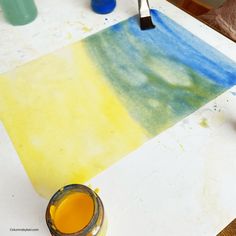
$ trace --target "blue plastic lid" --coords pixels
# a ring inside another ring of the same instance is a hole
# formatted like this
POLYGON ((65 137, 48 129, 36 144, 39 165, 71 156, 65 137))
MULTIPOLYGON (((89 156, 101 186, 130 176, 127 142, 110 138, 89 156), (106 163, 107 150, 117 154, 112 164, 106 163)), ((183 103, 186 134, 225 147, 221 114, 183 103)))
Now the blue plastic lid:
POLYGON ((99 14, 107 14, 111 12, 115 9, 116 5, 116 0, 92 0, 91 5, 91 6, 93 10, 94 11, 99 14))

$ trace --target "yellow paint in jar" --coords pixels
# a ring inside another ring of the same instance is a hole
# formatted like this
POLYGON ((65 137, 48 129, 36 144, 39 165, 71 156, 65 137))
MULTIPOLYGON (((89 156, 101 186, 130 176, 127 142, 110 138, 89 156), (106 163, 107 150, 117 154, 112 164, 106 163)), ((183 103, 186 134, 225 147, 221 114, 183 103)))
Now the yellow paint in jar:
POLYGON ((65 236, 71 234, 75 236, 105 236, 106 230, 106 224, 103 204, 102 204, 101 200, 97 194, 89 188, 83 185, 73 184, 74 185, 69 185, 59 190, 51 199, 48 205, 46 213, 46 221, 50 231, 53 236, 65 236))

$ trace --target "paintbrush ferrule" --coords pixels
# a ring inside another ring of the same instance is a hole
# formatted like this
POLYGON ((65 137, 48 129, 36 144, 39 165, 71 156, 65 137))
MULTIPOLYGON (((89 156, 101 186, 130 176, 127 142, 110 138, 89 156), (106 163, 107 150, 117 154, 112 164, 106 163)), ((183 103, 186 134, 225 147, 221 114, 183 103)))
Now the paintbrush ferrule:
POLYGON ((150 10, 147 0, 141 0, 140 3, 140 7, 139 12, 140 10, 140 16, 142 17, 146 17, 150 16, 150 10))

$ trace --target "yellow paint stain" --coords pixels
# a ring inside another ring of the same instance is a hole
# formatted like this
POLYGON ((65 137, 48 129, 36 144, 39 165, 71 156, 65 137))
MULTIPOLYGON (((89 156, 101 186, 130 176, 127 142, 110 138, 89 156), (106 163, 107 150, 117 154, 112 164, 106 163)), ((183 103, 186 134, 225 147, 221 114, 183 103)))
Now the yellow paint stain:
POLYGON ((92 29, 86 26, 83 26, 82 28, 83 32, 87 32, 85 33, 90 32, 91 32, 92 29))
POLYGON ((72 39, 72 35, 69 31, 67 34, 67 40, 71 40, 72 39))
POLYGON ((83 183, 102 171, 147 140, 145 132, 130 116, 113 91, 105 81, 102 74, 88 56, 82 43, 80 42, 25 65, 9 73, 0 76, 0 118, 3 122, 11 138, 23 164, 35 188, 42 196, 49 197, 62 186, 73 183, 83 183))
POLYGON ((100 190, 101 189, 97 188, 93 191, 98 194, 100 191, 100 190))
POLYGON ((184 147, 183 144, 179 143, 179 148, 180 146, 181 151, 184 151, 184 147))
POLYGON ((88 225, 92 218, 94 213, 94 205, 93 200, 88 194, 82 193, 73 193, 65 198, 60 204, 56 207, 54 216, 53 218, 56 229, 63 233, 68 234, 74 233, 79 231, 86 227, 88 225))
POLYGON ((204 128, 209 128, 208 120, 205 118, 204 118, 200 121, 199 125, 204 128))

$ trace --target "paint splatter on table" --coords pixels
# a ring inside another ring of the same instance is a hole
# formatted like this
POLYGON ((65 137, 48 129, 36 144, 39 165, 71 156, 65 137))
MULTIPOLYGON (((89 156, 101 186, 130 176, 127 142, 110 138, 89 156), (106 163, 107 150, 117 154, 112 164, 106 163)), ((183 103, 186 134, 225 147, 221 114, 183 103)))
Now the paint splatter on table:
POLYGON ((152 137, 166 129, 193 112, 232 86, 236 83, 236 65, 221 54, 157 11, 152 11, 153 17, 157 29, 144 32, 140 31, 136 17, 131 18, 94 35, 82 41, 69 46, 41 58, 0 76, 0 118, 3 122, 13 142, 23 164, 36 190, 42 195, 47 197, 63 185, 70 183, 83 183, 117 161, 152 137))

